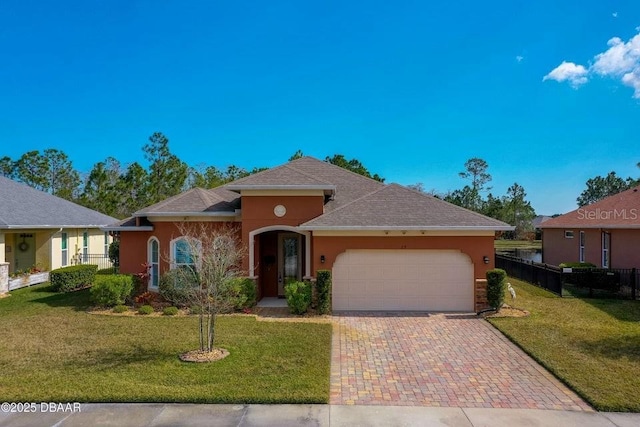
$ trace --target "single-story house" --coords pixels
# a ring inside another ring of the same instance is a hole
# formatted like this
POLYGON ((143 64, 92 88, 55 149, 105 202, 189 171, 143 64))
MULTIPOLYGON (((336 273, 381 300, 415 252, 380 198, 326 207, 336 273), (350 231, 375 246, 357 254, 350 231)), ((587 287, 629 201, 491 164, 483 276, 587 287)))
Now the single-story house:
POLYGON ((620 193, 546 221, 541 224, 543 231, 542 241, 543 249, 543 262, 556 265, 565 262, 590 262, 601 268, 640 268, 640 185, 620 193))
POLYGON ((209 222, 234 226, 248 251, 242 265, 248 276, 256 280, 259 298, 284 296, 284 283, 291 279, 314 279, 318 270, 332 270, 332 301, 334 310, 386 310, 475 311, 486 307, 486 271, 494 267, 494 238, 496 231, 514 229, 510 225, 448 203, 437 198, 394 184, 387 185, 311 157, 304 157, 213 189, 195 188, 134 213, 132 217, 104 229, 120 235, 120 267, 122 272, 139 273, 144 262, 151 264, 150 290, 158 291, 158 274, 186 261, 180 257, 181 239, 177 225, 182 222, 209 222))
POLYGON ((112 239, 108 232, 102 231, 100 227, 113 223, 116 219, 4 177, 0 177, 0 292, 8 291, 8 275, 36 268, 42 271, 47 271, 76 263, 88 261, 89 256, 93 254, 105 254, 112 239))

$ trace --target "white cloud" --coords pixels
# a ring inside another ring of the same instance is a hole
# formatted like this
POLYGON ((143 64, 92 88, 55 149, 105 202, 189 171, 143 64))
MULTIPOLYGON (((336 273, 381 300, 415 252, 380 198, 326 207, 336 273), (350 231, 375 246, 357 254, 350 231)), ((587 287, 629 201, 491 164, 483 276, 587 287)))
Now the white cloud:
POLYGON ((618 75, 626 73, 640 66, 640 33, 625 43, 618 37, 611 38, 608 42, 610 48, 606 51, 595 56, 595 61, 591 68, 597 73, 604 76, 609 75, 618 75))
POLYGON ((614 18, 617 18, 618 14, 617 12, 613 12, 612 15, 614 18))
POLYGON ((595 55, 593 64, 588 69, 581 65, 565 61, 544 77, 542 81, 551 80, 562 82, 567 81, 575 88, 587 82, 590 74, 596 74, 605 77, 619 79, 623 84, 634 88, 634 97, 640 99, 640 33, 629 39, 626 43, 618 37, 611 38, 607 43, 609 47, 606 51, 595 55))
POLYGON ((543 77, 543 81, 550 80, 554 80, 560 82, 569 81, 572 86, 576 88, 583 84, 587 83, 588 79, 587 77, 588 71, 584 66, 575 64, 576 63, 563 61, 559 66, 543 77))
POLYGON ((524 58, 523 56, 519 55, 516 56, 516 61, 518 62, 522 62, 524 58))

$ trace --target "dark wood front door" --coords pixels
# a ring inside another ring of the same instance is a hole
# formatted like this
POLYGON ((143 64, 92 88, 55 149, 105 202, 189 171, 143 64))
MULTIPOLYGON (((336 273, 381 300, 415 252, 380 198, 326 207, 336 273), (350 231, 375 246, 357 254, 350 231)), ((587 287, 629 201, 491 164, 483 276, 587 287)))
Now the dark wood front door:
POLYGON ((277 255, 278 236, 277 232, 268 232, 260 235, 260 278, 262 289, 262 297, 278 297, 278 268, 277 255))

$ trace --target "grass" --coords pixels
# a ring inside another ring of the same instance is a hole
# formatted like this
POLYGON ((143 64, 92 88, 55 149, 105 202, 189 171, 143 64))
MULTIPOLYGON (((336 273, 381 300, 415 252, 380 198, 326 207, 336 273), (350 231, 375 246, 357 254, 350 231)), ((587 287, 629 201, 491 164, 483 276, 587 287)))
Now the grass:
POLYGON ((271 322, 259 322, 249 316, 223 316, 218 319, 216 345, 231 351, 227 358, 213 363, 191 364, 179 361, 177 354, 198 348, 198 317, 155 317, 137 316, 127 317, 94 315, 84 312, 90 303, 88 290, 67 294, 52 293, 46 284, 11 292, 11 296, 0 300, 0 324, 2 328, 2 344, 0 348, 0 396, 7 401, 150 402, 265 403, 328 403, 329 392, 331 326, 327 324, 271 322))
POLYGON ((494 240, 494 249, 542 249, 542 244, 541 240, 535 240, 531 241, 525 240, 494 240))
POLYGON ((546 291, 510 277, 510 281, 518 294, 514 306, 532 312, 528 318, 491 318, 490 322, 533 357, 567 384, 597 409, 603 411, 625 411, 640 412, 640 324, 640 303, 636 301, 607 299, 560 298, 546 291))

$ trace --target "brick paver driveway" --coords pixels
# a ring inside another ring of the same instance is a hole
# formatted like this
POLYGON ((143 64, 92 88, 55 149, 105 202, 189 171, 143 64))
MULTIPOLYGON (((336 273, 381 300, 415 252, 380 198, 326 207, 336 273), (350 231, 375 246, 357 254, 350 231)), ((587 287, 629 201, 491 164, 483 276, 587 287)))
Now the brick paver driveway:
POLYGON ((444 406, 453 407, 479 407, 581 410, 593 410, 586 403, 485 321, 473 315, 454 314, 398 313, 383 314, 373 313, 349 313, 334 316, 331 371, 331 404, 444 406))

